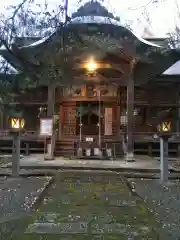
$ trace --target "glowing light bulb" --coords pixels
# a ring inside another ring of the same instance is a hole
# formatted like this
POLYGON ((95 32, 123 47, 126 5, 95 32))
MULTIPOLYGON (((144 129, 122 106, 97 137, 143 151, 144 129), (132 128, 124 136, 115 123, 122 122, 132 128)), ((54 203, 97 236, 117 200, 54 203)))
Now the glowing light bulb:
POLYGON ((94 72, 97 68, 97 64, 92 58, 86 65, 87 70, 90 72, 94 72))

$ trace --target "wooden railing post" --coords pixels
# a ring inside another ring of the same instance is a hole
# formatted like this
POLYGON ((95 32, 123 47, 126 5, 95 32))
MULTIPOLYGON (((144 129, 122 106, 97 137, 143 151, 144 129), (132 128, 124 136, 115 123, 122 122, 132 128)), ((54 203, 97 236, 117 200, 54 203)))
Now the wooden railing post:
POLYGON ((30 145, 27 141, 25 144, 25 155, 28 156, 30 152, 29 151, 30 146, 28 145, 30 145))

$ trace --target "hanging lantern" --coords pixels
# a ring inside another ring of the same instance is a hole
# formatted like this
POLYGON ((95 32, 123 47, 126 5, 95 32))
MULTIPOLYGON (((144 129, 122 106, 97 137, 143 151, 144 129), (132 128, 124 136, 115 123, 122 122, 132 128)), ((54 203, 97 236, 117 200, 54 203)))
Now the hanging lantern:
POLYGON ((101 92, 102 95, 106 95, 108 93, 108 89, 102 89, 101 92))
POLYGON ((81 88, 77 88, 75 91, 76 96, 77 95, 80 95, 81 93, 81 88))
POLYGON ((135 107, 133 114, 133 116, 138 116, 140 111, 140 109, 136 108, 135 107))
POLYGON ((105 84, 101 86, 100 89, 101 95, 106 95, 108 92, 108 85, 105 85, 105 84))

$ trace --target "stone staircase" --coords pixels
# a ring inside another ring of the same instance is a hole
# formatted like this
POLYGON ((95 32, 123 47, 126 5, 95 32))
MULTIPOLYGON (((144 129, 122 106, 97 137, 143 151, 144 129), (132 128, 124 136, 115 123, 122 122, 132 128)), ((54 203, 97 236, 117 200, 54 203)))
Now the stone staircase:
POLYGON ((55 156, 62 156, 69 157, 74 155, 74 140, 72 139, 67 139, 63 140, 60 140, 56 141, 55 148, 55 156))

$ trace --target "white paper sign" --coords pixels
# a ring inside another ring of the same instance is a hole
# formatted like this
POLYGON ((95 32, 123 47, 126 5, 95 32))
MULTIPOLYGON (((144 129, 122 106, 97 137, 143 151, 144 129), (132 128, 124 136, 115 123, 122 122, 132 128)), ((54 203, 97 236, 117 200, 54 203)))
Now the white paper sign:
POLYGON ((105 108, 105 133, 103 134, 108 135, 112 135, 112 108, 105 108))
POLYGON ((93 138, 91 137, 86 137, 86 142, 93 142, 93 138))
POLYGON ((52 126, 53 128, 52 124, 52 122, 53 124, 52 119, 44 118, 45 119, 40 119, 40 135, 43 136, 52 136, 52 126))

